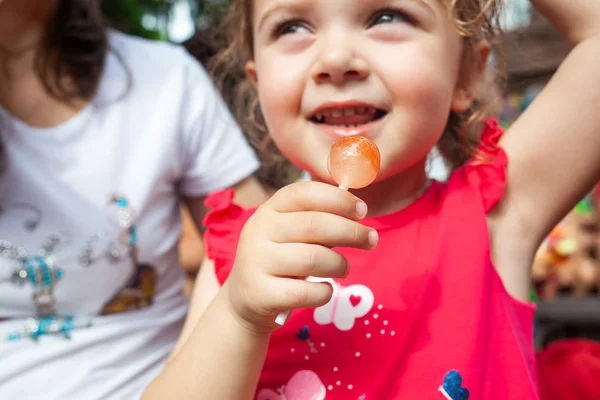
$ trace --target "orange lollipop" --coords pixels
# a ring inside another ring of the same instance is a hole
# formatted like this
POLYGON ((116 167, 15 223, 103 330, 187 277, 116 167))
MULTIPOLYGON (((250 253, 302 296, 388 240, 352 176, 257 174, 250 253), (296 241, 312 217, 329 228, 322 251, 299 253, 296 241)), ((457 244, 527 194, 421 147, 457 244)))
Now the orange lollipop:
POLYGON ((374 142, 362 136, 352 136, 341 139, 333 145, 330 151, 328 163, 328 168, 332 178, 342 189, 358 189, 366 187, 374 181, 380 169, 380 152, 374 142))

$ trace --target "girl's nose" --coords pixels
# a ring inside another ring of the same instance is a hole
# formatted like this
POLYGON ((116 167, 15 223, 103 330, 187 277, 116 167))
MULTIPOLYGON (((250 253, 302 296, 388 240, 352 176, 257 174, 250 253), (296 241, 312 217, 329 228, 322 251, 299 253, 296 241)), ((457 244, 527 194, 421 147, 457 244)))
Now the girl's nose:
POLYGON ((337 85, 341 85, 349 81, 353 81, 364 80, 369 74, 369 69, 366 61, 357 55, 350 43, 346 39, 345 43, 342 41, 336 41, 336 44, 327 45, 323 45, 323 50, 321 51, 313 69, 313 78, 317 84, 330 83, 337 85))

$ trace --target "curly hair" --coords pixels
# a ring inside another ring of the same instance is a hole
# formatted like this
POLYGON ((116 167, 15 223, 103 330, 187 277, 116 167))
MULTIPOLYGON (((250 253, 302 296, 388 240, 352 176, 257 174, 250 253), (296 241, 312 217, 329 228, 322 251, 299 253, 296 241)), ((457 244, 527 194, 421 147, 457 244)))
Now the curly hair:
MULTIPOLYGON (((234 0, 229 12, 223 22, 228 45, 214 57, 209 66, 217 85, 228 98, 233 113, 264 165, 272 171, 276 171, 275 181, 279 187, 295 179, 298 175, 297 169, 282 156, 269 136, 260 108, 256 89, 244 76, 244 64, 254 57, 253 50, 252 0, 234 0)), ((459 167, 476 154, 483 120, 496 112, 500 103, 497 78, 502 74, 492 73, 488 70, 477 86, 474 102, 470 110, 460 113, 450 112, 446 127, 437 147, 447 166, 452 169, 459 167)), ((476 45, 483 40, 487 41, 493 49, 498 50, 502 32, 498 18, 502 0, 440 0, 445 2, 449 15, 453 19, 458 33, 463 39, 462 67, 460 81, 464 83, 471 83, 472 71, 482 69, 481 61, 475 54, 476 45)), ((498 60, 502 60, 502 52, 496 52, 498 60)))
MULTIPOLYGON (((109 46, 107 32, 100 9, 100 0, 60 0, 53 16, 47 25, 43 40, 43 49, 37 54, 35 69, 49 95, 63 102, 67 102, 75 100, 89 100, 94 96, 100 80, 109 46), (70 77, 69 82, 65 81, 64 77, 70 77)), ((5 164, 4 149, 0 145, 0 164, 5 164)))

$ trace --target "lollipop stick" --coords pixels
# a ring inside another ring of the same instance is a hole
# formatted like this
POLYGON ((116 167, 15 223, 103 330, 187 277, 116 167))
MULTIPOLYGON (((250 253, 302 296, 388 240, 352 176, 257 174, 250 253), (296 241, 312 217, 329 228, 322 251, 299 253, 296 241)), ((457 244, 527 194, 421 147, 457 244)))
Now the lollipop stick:
MULTIPOLYGON (((287 321, 288 320, 291 313, 291 310, 287 310, 279 313, 276 318, 275 321, 278 325, 283 326, 287 321)), ((341 185, 337 186, 343 190, 347 190, 349 189, 341 185)))
POLYGON ((289 311, 280 312, 277 316, 275 320, 275 323, 281 326, 282 326, 286 323, 289 318, 291 311, 292 310, 287 310, 289 311))

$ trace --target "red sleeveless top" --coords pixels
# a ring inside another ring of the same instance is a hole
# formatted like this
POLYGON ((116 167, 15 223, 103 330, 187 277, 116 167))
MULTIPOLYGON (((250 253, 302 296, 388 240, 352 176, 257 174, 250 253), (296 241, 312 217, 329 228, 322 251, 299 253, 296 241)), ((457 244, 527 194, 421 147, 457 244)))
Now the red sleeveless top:
MULTIPOLYGON (((350 275, 342 280, 328 280, 334 285, 335 293, 330 303, 318 309, 295 310, 285 326, 273 333, 256 396, 258 400, 377 400, 388 399, 451 400, 538 399, 534 360, 533 329, 534 306, 518 302, 507 293, 491 261, 486 215, 501 199, 505 185, 507 156, 497 143, 502 133, 496 122, 489 120, 482 135, 483 162, 471 162, 454 172, 447 183, 434 182, 424 195, 408 207, 394 214, 365 220, 364 224, 377 229, 380 236, 378 248, 370 252, 352 249, 335 249, 347 257, 351 265, 350 275)), ((222 191, 209 196, 206 204, 213 209, 204 220, 207 230, 205 238, 208 255, 214 262, 218 279, 223 284, 233 266, 239 233, 254 210, 244 210, 232 203, 233 191, 222 191)))

